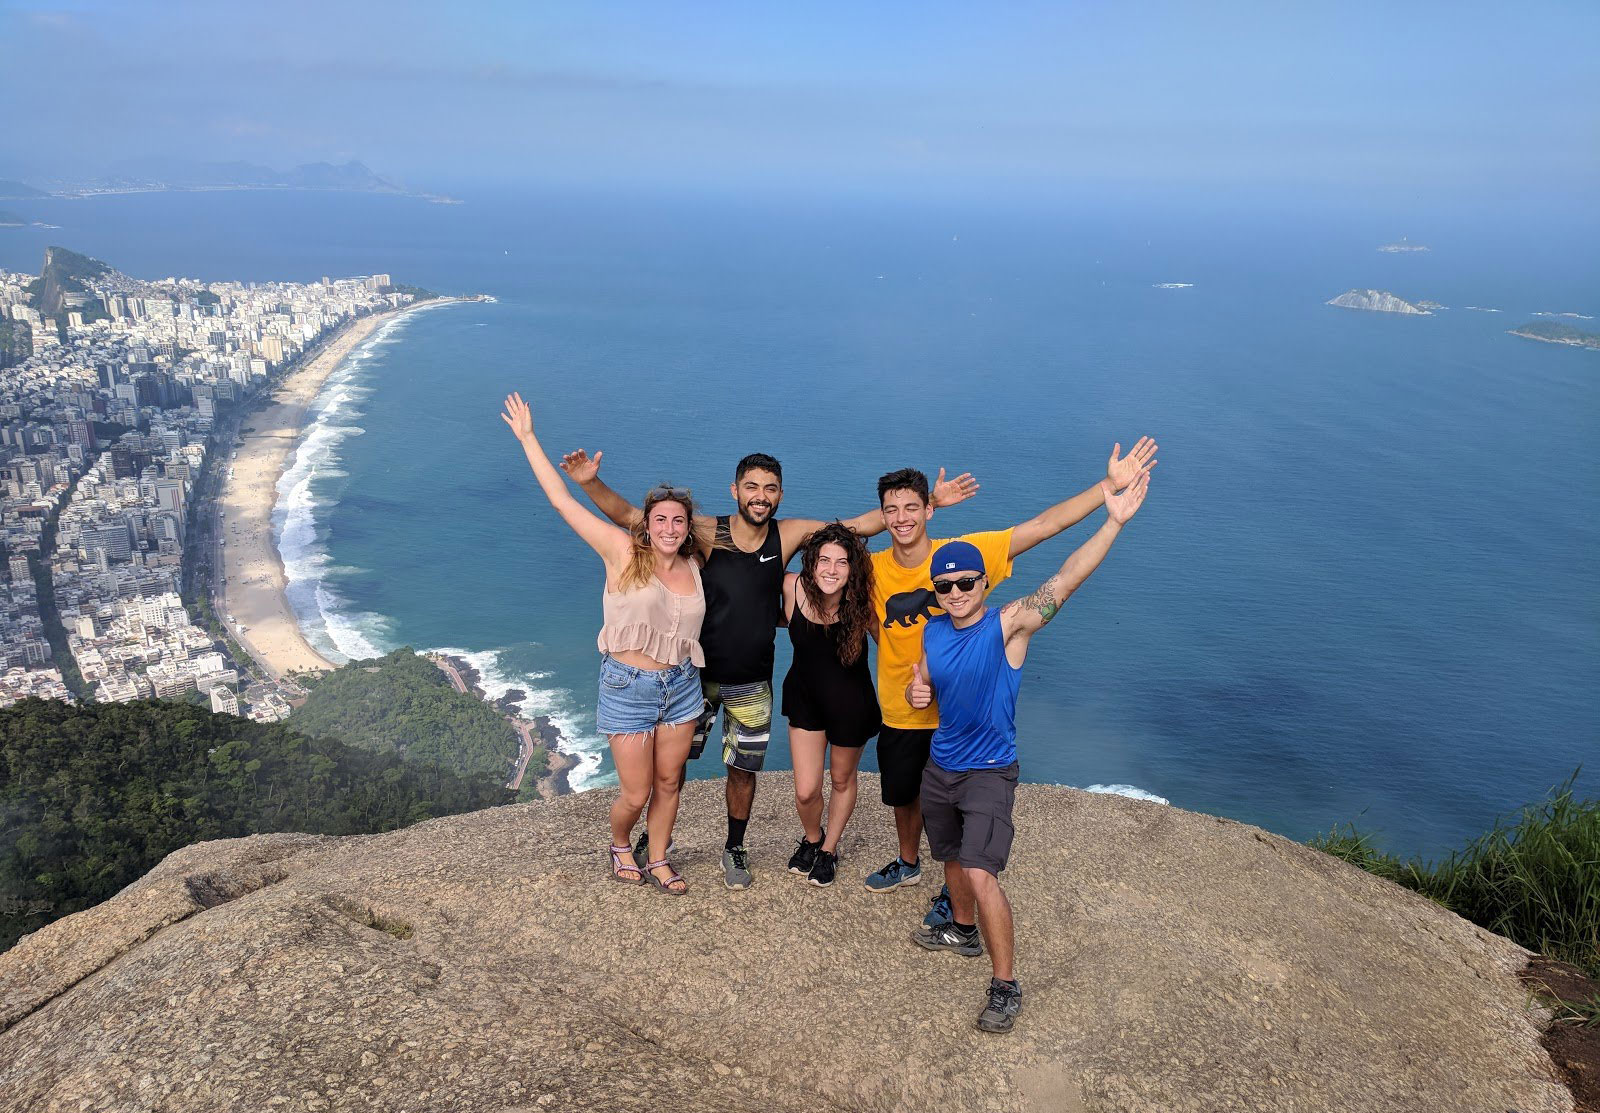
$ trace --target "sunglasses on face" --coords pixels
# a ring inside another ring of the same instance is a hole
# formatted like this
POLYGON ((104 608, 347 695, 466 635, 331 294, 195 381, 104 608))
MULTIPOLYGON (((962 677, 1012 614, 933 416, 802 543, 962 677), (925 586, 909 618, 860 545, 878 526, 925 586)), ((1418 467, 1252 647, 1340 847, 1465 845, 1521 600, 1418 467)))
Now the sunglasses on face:
POLYGON ((933 588, 938 595, 946 595, 957 588, 964 593, 972 591, 984 577, 980 576, 964 577, 952 580, 933 580, 933 588))

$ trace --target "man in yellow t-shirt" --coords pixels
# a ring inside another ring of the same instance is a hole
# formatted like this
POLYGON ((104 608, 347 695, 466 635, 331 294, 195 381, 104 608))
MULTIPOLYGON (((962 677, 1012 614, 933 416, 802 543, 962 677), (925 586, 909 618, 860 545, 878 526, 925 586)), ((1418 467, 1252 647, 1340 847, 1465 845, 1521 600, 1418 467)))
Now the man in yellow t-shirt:
MULTIPOLYGON (((865 879, 868 890, 881 893, 921 882, 919 848, 923 829, 919 789, 939 716, 936 702, 921 710, 911 707, 904 693, 921 658, 923 627, 932 615, 940 612, 930 573, 932 552, 950 539, 972 543, 983 556, 990 591, 1010 574, 1013 559, 1085 518, 1104 503, 1104 494, 1098 481, 1084 491, 1009 529, 935 540, 928 538, 927 525, 933 514, 927 477, 916 469, 902 469, 883 476, 878 483, 880 506, 893 544, 889 549, 873 553, 873 604, 878 626, 877 689, 884 724, 877 743, 883 802, 894 809, 899 848, 898 857, 865 879)), ((1143 436, 1124 457, 1119 443, 1113 447, 1105 477, 1118 492, 1155 463, 1156 442, 1143 436)), ((948 918, 948 902, 941 893, 929 920, 948 918)))

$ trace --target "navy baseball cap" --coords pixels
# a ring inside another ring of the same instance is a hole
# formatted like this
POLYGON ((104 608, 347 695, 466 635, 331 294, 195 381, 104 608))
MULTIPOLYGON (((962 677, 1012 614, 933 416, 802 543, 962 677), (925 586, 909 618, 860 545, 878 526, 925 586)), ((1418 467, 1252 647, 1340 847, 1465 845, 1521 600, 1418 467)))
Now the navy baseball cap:
POLYGON ((930 569, 930 576, 935 577, 955 572, 975 572, 986 575, 986 570, 981 553, 977 547, 968 542, 957 540, 942 544, 933 554, 930 569))

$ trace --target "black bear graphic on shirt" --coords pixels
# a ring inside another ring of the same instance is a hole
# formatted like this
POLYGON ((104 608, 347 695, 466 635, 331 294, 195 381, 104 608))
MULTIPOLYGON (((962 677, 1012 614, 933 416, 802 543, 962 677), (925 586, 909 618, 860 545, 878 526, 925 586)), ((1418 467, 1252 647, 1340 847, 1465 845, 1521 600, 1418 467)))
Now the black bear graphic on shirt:
POLYGON ((937 603, 937 596, 933 590, 924 588, 892 595, 885 602, 886 617, 883 626, 887 628, 897 623, 904 628, 909 628, 932 617, 934 613, 941 610, 937 603))

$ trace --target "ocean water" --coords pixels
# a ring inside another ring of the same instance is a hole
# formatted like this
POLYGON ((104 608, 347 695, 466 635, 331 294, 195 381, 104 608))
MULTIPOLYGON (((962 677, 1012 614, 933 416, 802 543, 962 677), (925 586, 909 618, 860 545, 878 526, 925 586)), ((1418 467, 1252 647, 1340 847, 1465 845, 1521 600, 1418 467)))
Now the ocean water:
MULTIPOLYGON (((1154 434, 1162 446, 1149 500, 1101 569, 1032 648, 1018 714, 1024 779, 1147 794, 1303 838, 1352 818, 1399 852, 1440 855, 1588 763, 1579 787, 1600 789, 1600 355, 1506 336, 1535 312, 1600 313, 1600 238, 1594 218, 1522 204, 1448 210, 1104 200, 1030 206, 548 195, 471 195, 463 206, 333 194, 148 195, 10 206, 62 228, 0 230, 0 266, 35 269, 45 243, 62 243, 144 276, 304 280, 378 271, 447 292, 489 292, 496 301, 431 309, 384 328, 330 380, 307 439, 281 486, 276 527, 308 636, 328 653, 360 657, 405 644, 467 655, 498 694, 516 687, 588 754, 578 780, 603 785, 611 773, 593 718, 600 565, 549 509, 497 413, 507 390, 524 392, 547 450, 605 449, 604 476, 630 497, 663 479, 692 486, 710 512, 728 511, 732 464, 747 451, 770 451, 785 463, 784 514, 846 517, 873 506, 877 475, 903 465, 975 472, 982 494, 935 517, 935 535, 1013 525, 1096 481, 1112 444, 1154 434), (1449 305, 1431 318, 1354 313, 1322 304, 1353 285, 1449 305), (1404 233, 1433 251, 1389 256, 1374 248, 1404 233)), ((1094 527, 1099 515, 1021 558, 997 600, 1032 590, 1094 527)), ((779 722, 773 764, 788 765, 779 722)), ((714 756, 691 774, 719 774, 714 756)))

